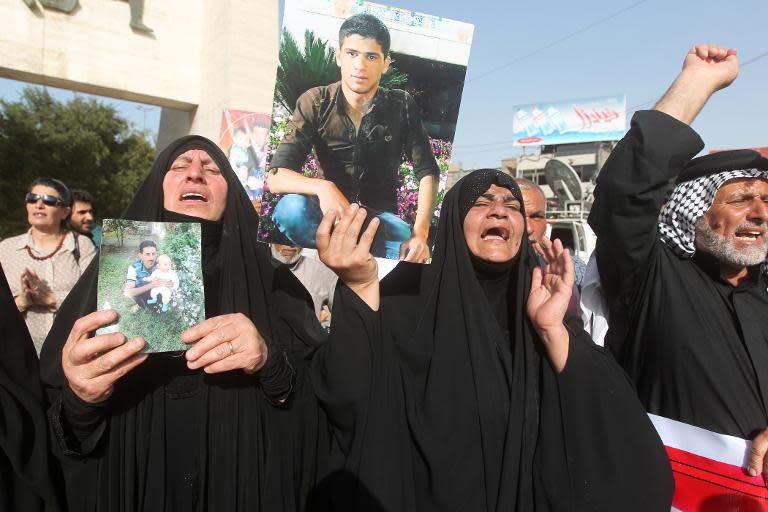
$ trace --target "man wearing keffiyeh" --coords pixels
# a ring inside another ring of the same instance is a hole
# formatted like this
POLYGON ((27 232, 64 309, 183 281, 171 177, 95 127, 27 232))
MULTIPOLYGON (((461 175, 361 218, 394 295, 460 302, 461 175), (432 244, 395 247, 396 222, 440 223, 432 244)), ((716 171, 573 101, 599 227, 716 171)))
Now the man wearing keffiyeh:
POLYGON ((630 129, 600 172, 589 222, 598 237, 596 255, 603 289, 610 307, 610 328, 605 341, 637 386, 639 397, 649 412, 706 429, 755 441, 746 468, 752 475, 768 475, 768 428, 768 276, 765 263, 768 250, 768 160, 753 151, 729 151, 693 158, 705 146, 690 124, 713 93, 731 84, 740 70, 735 50, 699 44, 688 52, 681 72, 653 110, 636 112, 630 129))

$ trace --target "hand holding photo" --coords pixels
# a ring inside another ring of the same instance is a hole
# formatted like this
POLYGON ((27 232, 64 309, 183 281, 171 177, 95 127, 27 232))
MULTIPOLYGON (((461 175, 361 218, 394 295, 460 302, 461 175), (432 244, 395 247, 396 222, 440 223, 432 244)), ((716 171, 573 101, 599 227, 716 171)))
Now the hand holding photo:
POLYGON ((141 335, 146 341, 145 352, 183 351, 188 348, 181 340, 181 332, 205 319, 201 248, 201 231, 198 223, 176 223, 144 222, 122 219, 105 219, 99 261, 98 296, 98 310, 115 309, 119 316, 118 323, 100 330, 96 333, 121 332, 129 339, 141 335))

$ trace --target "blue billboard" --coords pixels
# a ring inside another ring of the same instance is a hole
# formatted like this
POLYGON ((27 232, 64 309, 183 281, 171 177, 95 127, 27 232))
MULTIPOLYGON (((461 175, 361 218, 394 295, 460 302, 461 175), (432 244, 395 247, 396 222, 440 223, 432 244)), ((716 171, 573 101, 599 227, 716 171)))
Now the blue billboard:
POLYGON ((513 114, 513 139, 516 146, 560 144, 608 140, 617 140, 623 137, 626 131, 626 95, 618 95, 554 102, 546 102, 515 106, 513 114))

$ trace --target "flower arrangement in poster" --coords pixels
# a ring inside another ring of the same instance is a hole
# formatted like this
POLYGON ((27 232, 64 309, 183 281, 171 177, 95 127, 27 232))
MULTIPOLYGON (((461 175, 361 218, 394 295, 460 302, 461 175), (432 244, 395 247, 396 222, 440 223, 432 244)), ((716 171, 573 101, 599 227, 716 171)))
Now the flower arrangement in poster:
MULTIPOLYGON (((400 167, 399 171, 401 183, 397 190, 398 211, 397 215, 411 225, 414 223, 418 204, 418 183, 411 161, 405 161, 400 167)), ((440 211, 445 193, 445 188, 449 164, 451 156, 451 143, 439 139, 430 138, 432 152, 436 159, 440 172, 438 184, 438 192, 435 203, 435 207, 431 223, 435 226, 439 218, 440 211)))
MULTIPOLYGON (((265 191, 262 200, 260 213, 259 234, 259 238, 263 240, 272 240, 278 243, 282 243, 289 244, 289 241, 280 239, 282 236, 272 220, 272 214, 273 210, 281 196, 265 191)), ((274 153, 288 130, 289 119, 286 117, 276 116, 273 120, 269 135, 266 154, 267 169, 269 164, 274 153)), ((302 170, 303 175, 308 177, 315 178, 322 177, 320 169, 316 160, 312 154, 310 154, 302 170)))

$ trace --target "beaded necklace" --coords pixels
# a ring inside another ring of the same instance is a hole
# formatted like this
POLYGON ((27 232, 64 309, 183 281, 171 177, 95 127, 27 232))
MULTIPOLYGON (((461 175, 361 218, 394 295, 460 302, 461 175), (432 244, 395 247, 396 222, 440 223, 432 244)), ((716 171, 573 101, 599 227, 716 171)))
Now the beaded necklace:
POLYGON ((63 245, 64 240, 66 233, 62 233, 59 240, 57 247, 49 254, 45 256, 40 257, 35 255, 32 251, 29 245, 26 246, 26 249, 30 257, 37 261, 44 261, 51 258, 60 250, 63 245))

